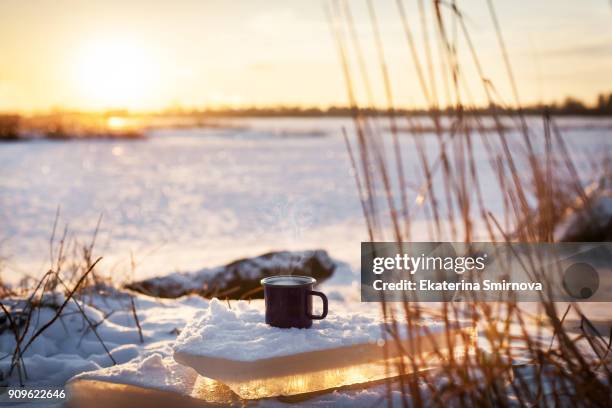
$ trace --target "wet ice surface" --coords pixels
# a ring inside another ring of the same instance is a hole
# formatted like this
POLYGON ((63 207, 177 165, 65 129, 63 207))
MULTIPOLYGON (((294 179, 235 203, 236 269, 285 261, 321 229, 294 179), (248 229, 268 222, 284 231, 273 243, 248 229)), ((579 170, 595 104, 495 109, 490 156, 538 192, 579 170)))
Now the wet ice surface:
MULTIPOLYGON (((85 241, 90 241, 100 213, 103 218, 97 241, 97 253, 105 256, 104 264, 117 276, 129 273, 132 253, 137 265, 136 278, 199 269, 274 250, 326 249, 334 257, 358 266, 359 241, 367 239, 360 206, 341 129, 345 125, 350 133, 353 128, 347 119, 310 119, 255 119, 238 121, 242 127, 208 129, 178 129, 151 132, 145 141, 86 141, 7 143, 0 145, 0 241, 0 255, 6 257, 4 279, 15 280, 27 273, 34 274, 46 271, 48 264, 48 243, 57 207, 61 206, 62 220, 68 223, 70 235, 85 241)), ((565 132, 568 148, 576 158, 601 155, 611 149, 608 129, 588 129, 588 125, 599 121, 583 119, 561 119, 576 128, 565 132)), ((479 138, 473 138, 474 148, 487 207, 495 213, 502 209, 492 173, 479 138)), ((402 140, 404 163, 411 189, 414 185, 418 163, 412 138, 407 135, 402 140)), ((426 217, 421 210, 415 223, 418 239, 427 240, 427 230, 419 225, 426 217)), ((424 137, 433 161, 437 146, 436 137, 424 137)), ((591 174, 586 160, 577 160, 578 171, 585 175, 591 174)))

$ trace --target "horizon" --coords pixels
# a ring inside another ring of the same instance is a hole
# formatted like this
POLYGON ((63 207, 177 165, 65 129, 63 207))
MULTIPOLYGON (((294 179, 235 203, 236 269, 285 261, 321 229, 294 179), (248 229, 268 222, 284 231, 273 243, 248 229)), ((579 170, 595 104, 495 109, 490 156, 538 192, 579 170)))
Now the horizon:
MULTIPOLYGON (((278 105, 252 105, 234 106, 228 105, 206 106, 193 106, 171 105, 157 109, 142 110, 113 107, 102 109, 81 109, 56 106, 38 110, 0 110, 0 115, 17 115, 27 117, 62 115, 84 115, 129 116, 186 115, 240 113, 256 112, 282 115, 284 113, 318 113, 322 115, 334 115, 338 112, 349 111, 353 108, 349 104, 337 105, 278 105)), ((612 103, 612 91, 607 92, 601 91, 593 98, 583 100, 570 95, 566 96, 562 99, 546 103, 536 102, 532 104, 524 104, 519 107, 513 106, 488 105, 466 106, 467 112, 484 113, 496 106, 502 112, 508 112, 520 110, 527 112, 539 112, 545 109, 551 109, 556 112, 565 110, 571 113, 575 111, 583 111, 587 113, 602 113, 606 115, 611 115, 610 107, 612 103), (602 102, 598 98, 603 98, 602 102), (603 102, 604 106, 599 105, 603 102)), ((420 114, 434 111, 441 112, 454 112, 458 106, 440 106, 434 109, 426 106, 394 106, 393 111, 400 113, 415 113, 420 114)), ((369 111, 382 113, 389 112, 389 108, 384 106, 376 106, 372 107, 359 107, 360 112, 369 111)), ((351 116, 348 112, 345 116, 351 116)))
MULTIPOLYGON (((140 2, 39 2, 33 5, 8 0, 0 6, 0 48, 4 55, 0 67, 0 110, 24 113, 43 112, 60 109, 93 112, 124 109, 133 112, 156 112, 178 107, 185 109, 232 109, 284 107, 319 108, 348 105, 340 64, 322 3, 269 0, 242 2, 231 8, 218 1, 202 3, 189 0, 178 7, 140 2)), ((572 97, 592 105, 599 93, 608 93, 601 84, 612 83, 612 35, 609 22, 612 11, 607 1, 592 1, 590 7, 568 1, 560 2, 548 1, 527 7, 495 2, 496 9, 519 86, 523 105, 548 104, 572 97), (539 15, 545 11, 548 19, 540 22, 539 15)), ((398 108, 421 109, 427 105, 418 90, 416 76, 393 1, 376 2, 376 8, 398 108)), ((487 75, 504 96, 510 92, 485 1, 468 0, 459 4, 467 17, 467 23, 486 65, 487 75)), ((367 59, 366 65, 373 84, 375 106, 385 106, 366 3, 350 2, 357 33, 367 59)), ((410 1, 405 5, 417 44, 424 43, 417 6, 410 1)), ((435 64, 437 51, 431 23, 428 27, 435 64)), ((459 42, 459 56, 469 65, 465 43, 459 42)), ((474 95, 475 105, 484 106, 484 96, 477 91, 474 95)), ((365 100, 365 91, 357 89, 359 102, 365 100)), ((434 17, 430 6, 425 10, 428 18, 434 17)), ((445 105, 442 91, 438 90, 441 106, 445 105)))

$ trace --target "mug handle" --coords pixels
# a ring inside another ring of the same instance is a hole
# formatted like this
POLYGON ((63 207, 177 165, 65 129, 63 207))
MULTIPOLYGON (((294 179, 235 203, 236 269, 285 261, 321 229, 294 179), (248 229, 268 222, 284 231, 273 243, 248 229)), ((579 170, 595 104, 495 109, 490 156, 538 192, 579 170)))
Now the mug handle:
POLYGON ((321 320, 325 318, 327 316, 328 312, 328 300, 326 296, 326 295, 321 292, 316 291, 308 290, 308 294, 312 296, 316 296, 320 297, 323 303, 323 311, 321 315, 317 316, 318 315, 313 315, 308 312, 307 311, 307 316, 312 319, 315 320, 321 320))

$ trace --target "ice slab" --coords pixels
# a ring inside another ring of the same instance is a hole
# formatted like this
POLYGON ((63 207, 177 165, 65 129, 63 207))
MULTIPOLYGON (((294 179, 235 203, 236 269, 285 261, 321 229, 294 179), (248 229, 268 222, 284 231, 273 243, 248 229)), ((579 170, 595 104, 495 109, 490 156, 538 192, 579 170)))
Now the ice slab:
POLYGON ((212 300, 206 310, 182 331, 174 346, 174 359, 181 364, 191 367, 201 375, 224 383, 242 398, 260 398, 281 395, 291 395, 378 380, 399 375, 398 362, 407 351, 413 354, 433 354, 419 369, 428 369, 435 365, 434 355, 445 349, 449 339, 457 345, 465 344, 467 349, 473 340, 473 329, 466 323, 456 322, 449 326, 433 318, 422 318, 410 332, 400 330, 400 342, 391 341, 385 344, 382 321, 377 315, 350 312, 334 313, 333 309, 325 320, 316 323, 309 329, 280 329, 266 325, 263 309, 241 302, 232 303, 231 308, 217 300, 212 300))
POLYGON ((239 405, 240 400, 226 385, 199 377, 191 394, 180 393, 148 387, 94 380, 78 380, 68 384, 69 396, 68 407, 106 408, 110 407, 119 408, 131 408, 138 406, 153 408, 181 407, 190 408, 229 406, 239 405))

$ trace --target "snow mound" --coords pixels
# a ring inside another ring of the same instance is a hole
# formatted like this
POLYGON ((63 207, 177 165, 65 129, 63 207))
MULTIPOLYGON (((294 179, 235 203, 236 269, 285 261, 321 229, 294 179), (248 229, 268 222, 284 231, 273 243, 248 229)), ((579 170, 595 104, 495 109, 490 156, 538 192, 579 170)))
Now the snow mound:
MULTIPOLYGON (((141 369, 148 374, 142 377, 143 381, 163 382, 150 374, 156 360, 146 360, 150 353, 166 350, 168 358, 172 361, 170 345, 175 339, 178 331, 209 303, 198 297, 186 297, 172 302, 140 296, 133 299, 143 336, 142 343, 131 306, 130 295, 119 291, 110 296, 95 295, 87 296, 87 303, 82 299, 69 301, 57 319, 34 339, 23 355, 22 365, 11 368, 12 357, 16 347, 15 334, 6 324, 0 326, 0 356, 0 377, 3 385, 13 386, 22 383, 29 386, 61 386, 71 378, 85 372, 102 372, 111 376, 120 373, 126 378, 132 368, 135 374, 141 369)), ((58 307, 66 299, 62 293, 47 293, 34 311, 29 326, 19 317, 28 303, 23 298, 8 298, 1 301, 12 313, 23 337, 22 347, 32 339, 35 333, 54 318, 58 307)))
POLYGON ((563 242, 587 242, 608 241, 612 240, 612 173, 601 178, 598 183, 593 183, 585 189, 586 203, 578 199, 575 208, 571 208, 566 214, 555 230, 555 240, 563 242))
POLYGON ((189 394, 197 377, 197 373, 190 368, 176 363, 170 353, 170 347, 166 345, 131 360, 125 363, 79 374, 72 378, 71 382, 82 380, 97 380, 111 383, 124 384, 153 389, 174 392, 187 395, 189 394))
POLYGON ((260 279, 272 275, 302 275, 311 276, 321 281, 330 277, 336 268, 336 264, 324 250, 311 250, 309 251, 286 251, 270 252, 256 257, 237 260, 226 265, 213 268, 206 268, 196 272, 176 273, 132 283, 125 287, 131 290, 158 297, 175 298, 185 295, 195 293, 205 297, 227 297, 231 299, 239 299, 243 297, 256 298, 263 298, 263 293, 260 289, 260 279))
MULTIPOLYGON (((280 329, 266 324, 263 308, 253 306, 243 301, 231 302, 231 308, 214 298, 201 316, 185 327, 174 345, 175 352, 190 355, 223 358, 236 361, 254 361, 315 351, 332 349, 361 344, 376 343, 383 340, 382 321, 376 312, 371 313, 353 312, 344 310, 340 313, 334 313, 334 305, 330 305, 330 312, 326 319, 315 322, 311 329, 280 329)), ((423 323, 430 331, 443 330, 443 323, 424 318, 423 323)))

